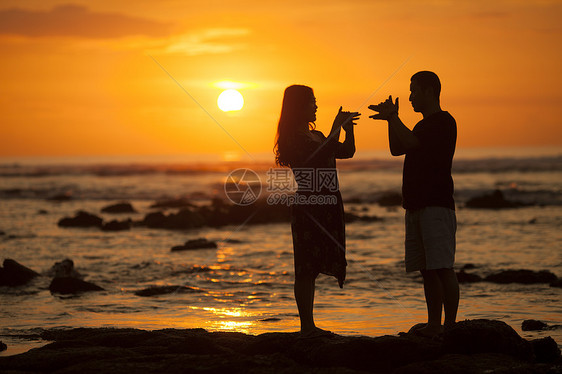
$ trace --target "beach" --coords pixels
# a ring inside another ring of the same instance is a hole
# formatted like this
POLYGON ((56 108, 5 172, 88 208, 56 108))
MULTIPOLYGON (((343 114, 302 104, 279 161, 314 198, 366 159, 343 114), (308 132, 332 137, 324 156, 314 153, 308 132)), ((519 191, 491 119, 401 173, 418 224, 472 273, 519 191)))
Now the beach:
MULTIPOLYGON (((239 213, 235 221, 219 224, 206 222, 178 229, 152 227, 143 223, 149 214, 160 213, 165 216, 177 214, 183 207, 151 207, 159 202, 185 200, 193 211, 208 206, 218 197, 224 198, 224 184, 231 170, 241 167, 255 169, 266 192, 268 164, 222 164, 121 162, 98 161, 35 164, 19 160, 1 163, 0 259, 12 259, 40 274, 22 287, 0 287, 0 338, 9 348, 0 354, 5 357, 48 342, 40 336, 47 331, 81 328, 128 328, 146 330, 202 328, 210 332, 235 332, 255 336, 266 333, 295 333, 299 325, 293 294, 292 243, 290 225, 279 217, 246 222, 239 213), (104 290, 62 295, 48 290, 54 276, 49 271, 55 263, 69 258, 82 279, 104 290), (100 218, 105 222, 132 220, 129 229, 111 231, 93 227, 66 227, 57 225, 62 218, 73 218, 80 209, 100 218), (172 252, 172 248, 201 237, 216 243, 216 248, 172 252), (125 201, 135 209, 130 213, 105 213, 102 208, 125 201)), ((479 281, 462 282, 459 320, 486 319, 504 321, 526 340, 552 337, 559 346, 562 341, 562 330, 556 328, 523 332, 522 322, 533 318, 554 326, 562 324, 561 290, 546 280, 497 282, 492 276, 513 270, 528 270, 533 276, 544 271, 562 278, 561 226, 562 222, 562 158, 555 153, 548 155, 457 157, 453 173, 458 221, 456 271, 479 277, 479 281), (505 201, 521 203, 516 206, 492 209, 467 207, 467 201, 499 189, 505 201)), ((338 164, 340 185, 347 213, 351 213, 347 228, 348 274, 344 288, 340 290, 335 279, 322 275, 318 280, 314 315, 319 326, 345 337, 397 335, 426 318, 420 275, 403 272, 403 211, 399 205, 380 199, 400 193, 401 165, 399 160, 361 158, 338 164)))

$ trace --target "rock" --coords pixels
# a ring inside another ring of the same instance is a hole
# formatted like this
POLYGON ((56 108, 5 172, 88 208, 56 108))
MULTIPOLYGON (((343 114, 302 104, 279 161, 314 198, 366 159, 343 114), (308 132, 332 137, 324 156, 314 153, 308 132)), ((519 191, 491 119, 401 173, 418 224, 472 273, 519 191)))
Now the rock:
POLYGON ((58 226, 65 227, 101 227, 103 222, 102 218, 99 217, 84 211, 78 211, 76 216, 71 218, 66 217, 58 221, 58 226))
POLYGON ((476 274, 474 274, 466 273, 463 269, 458 272, 457 273, 457 279, 459 283, 473 283, 482 281, 482 277, 476 274))
POLYGON ((69 277, 81 279, 83 277, 74 269, 74 262, 68 258, 56 263, 46 272, 46 275, 53 277, 62 277, 60 278, 69 277))
POLYGON ((507 270, 494 274, 487 275, 484 280, 490 282, 503 284, 512 283, 532 284, 539 283, 549 283, 557 281, 557 276, 550 272, 546 270, 538 271, 538 272, 530 270, 523 269, 521 270, 507 270))
POLYGON ((94 284, 77 278, 69 277, 57 277, 52 280, 49 286, 50 293, 67 294, 75 294, 84 292, 95 291, 103 291, 104 289, 94 284))
POLYGON ((122 203, 118 203, 106 206, 101 209, 101 212, 108 213, 116 214, 125 213, 135 213, 137 212, 130 203, 126 202, 120 202, 122 203))
POLYGON ((41 209, 37 211, 37 214, 40 215, 47 215, 48 213, 48 211, 43 209, 41 209))
POLYGON ((160 212, 154 212, 146 215, 141 223, 142 224, 150 228, 160 228, 164 227, 164 223, 166 219, 166 215, 164 213, 160 212))
POLYGON ((549 326, 548 325, 542 321, 530 319, 531 320, 524 320, 522 323, 522 331, 537 331, 545 329, 549 326))
POLYGON ((562 279, 558 279, 550 283, 550 287, 556 287, 561 288, 562 286, 562 279))
POLYGON ((383 207, 397 206, 401 206, 403 201, 401 193, 392 192, 388 192, 384 194, 377 200, 378 204, 383 207))
POLYGON ((345 200, 345 203, 348 204, 360 204, 364 203, 364 201, 362 197, 354 196, 356 197, 349 198, 345 200))
MULTIPOLYGON (((222 200, 218 199, 214 199, 211 204, 199 207, 195 206, 181 209, 179 212, 175 213, 166 214, 162 212, 155 212, 147 214, 139 224, 152 228, 156 228, 176 230, 182 230, 203 227, 219 227, 227 225, 256 224, 260 224, 284 222, 290 222, 290 208, 285 204, 268 204, 266 199, 258 200, 250 205, 244 206, 226 203, 222 200)), ((365 217, 364 220, 368 220, 371 217, 365 217)))
POLYGON ((180 246, 176 246, 171 249, 171 251, 178 251, 189 250, 202 249, 217 248, 217 246, 216 242, 210 241, 204 238, 200 238, 198 239, 188 240, 185 244, 180 246))
POLYGON ((476 267, 475 265, 471 263, 469 263, 465 264, 462 268, 462 270, 466 270, 475 269, 476 267))
POLYGON ((149 207, 152 208, 176 208, 195 207, 195 205, 191 203, 188 199, 184 198, 179 198, 177 199, 165 200, 156 202, 149 207))
POLYGON ((0 286, 5 286, 14 287, 24 285, 39 275, 38 273, 20 264, 14 260, 10 259, 5 259, 3 262, 3 267, 0 267, 0 286))
POLYGON ((533 356, 533 351, 529 342, 520 337, 514 329, 502 321, 480 319, 480 320, 459 321, 454 326, 443 333, 443 349, 445 353, 458 354, 495 353, 505 354, 525 360, 532 360, 533 356))
POLYGON ((7 234, 3 231, 0 231, 0 236, 3 236, 7 234))
POLYGON ((0 352, 5 351, 3 350, 7 350, 7 345, 1 341, 0 342, 0 352))
POLYGON ((353 213, 347 212, 345 212, 344 217, 346 223, 350 223, 359 221, 366 222, 377 222, 382 220, 382 219, 376 216, 362 215, 357 215, 353 213))
POLYGON ((205 222, 202 216, 196 211, 189 209, 185 208, 174 214, 170 214, 168 217, 167 228, 174 229, 188 229, 201 227, 205 225, 205 222))
POLYGON ((130 230, 132 225, 132 221, 133 220, 129 219, 124 221, 113 220, 109 222, 103 224, 101 228, 104 231, 117 231, 130 230))
POLYGON ((547 363, 560 361, 561 356, 561 352, 556 342, 550 337, 543 337, 545 338, 531 340, 531 344, 535 355, 536 362, 547 363))
POLYGON ((136 291, 134 293, 135 295, 144 297, 161 295, 166 294, 180 293, 184 293, 203 292, 197 289, 185 286, 175 285, 168 286, 155 286, 136 291))
POLYGON ((187 209, 182 209, 177 213, 173 213, 166 215, 162 212, 150 213, 146 215, 142 223, 150 228, 179 229, 188 229, 201 227, 205 225, 205 219, 196 211, 185 208, 187 209))
POLYGON ((72 192, 68 191, 63 193, 57 194, 47 198, 47 200, 52 201, 56 201, 60 202, 69 201, 73 199, 72 194, 72 192))
POLYGON ((4 371, 27 372, 103 373, 126 374, 141 372, 176 374, 190 372, 219 373, 358 373, 445 373, 449 374, 472 373, 558 373, 560 368, 556 343, 548 338, 528 342, 517 335, 514 330, 500 321, 476 320, 461 322, 443 335, 443 342, 413 335, 372 337, 333 335, 302 339, 298 333, 267 333, 255 336, 234 332, 208 332, 202 329, 144 331, 135 329, 89 328, 45 330, 40 337, 55 342, 13 357, 0 357, 0 366, 4 371))
POLYGON ((468 200, 465 204, 466 207, 471 208, 497 209, 508 208, 514 208, 529 205, 519 202, 506 200, 503 194, 500 190, 496 189, 493 193, 475 197, 468 200))

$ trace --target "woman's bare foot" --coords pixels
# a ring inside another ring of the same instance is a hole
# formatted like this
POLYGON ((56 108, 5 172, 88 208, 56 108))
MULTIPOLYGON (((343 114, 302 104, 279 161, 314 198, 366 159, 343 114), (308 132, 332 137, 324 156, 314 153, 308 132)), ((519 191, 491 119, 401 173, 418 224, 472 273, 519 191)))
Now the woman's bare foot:
POLYGON ((321 329, 317 327, 313 327, 313 328, 300 331, 300 337, 303 338, 313 338, 325 336, 329 336, 334 335, 332 332, 327 330, 321 329))
POLYGON ((443 326, 437 326, 433 327, 426 324, 426 325, 420 328, 413 330, 412 333, 419 336, 430 338, 434 338, 443 333, 443 326))

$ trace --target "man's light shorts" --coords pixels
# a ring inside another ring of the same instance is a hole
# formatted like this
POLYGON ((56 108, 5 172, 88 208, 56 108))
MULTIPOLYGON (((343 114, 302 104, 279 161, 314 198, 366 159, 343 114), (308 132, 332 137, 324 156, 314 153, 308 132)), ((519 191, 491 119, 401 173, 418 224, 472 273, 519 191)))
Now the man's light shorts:
POLYGON ((430 206, 419 210, 406 210, 405 223, 406 228, 405 243, 405 261, 406 271, 409 272, 420 270, 430 270, 446 268, 452 268, 454 263, 456 243, 455 238, 457 224, 455 211, 445 207, 430 206))

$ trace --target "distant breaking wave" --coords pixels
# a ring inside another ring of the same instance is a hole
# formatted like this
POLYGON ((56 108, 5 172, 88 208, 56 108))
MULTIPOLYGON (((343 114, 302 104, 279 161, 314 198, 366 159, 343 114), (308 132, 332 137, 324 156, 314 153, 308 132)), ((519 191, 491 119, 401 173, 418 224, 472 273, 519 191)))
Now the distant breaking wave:
MULTIPOLYGON (((247 168, 257 171, 263 171, 276 166, 272 163, 264 162, 253 163, 247 162, 216 162, 214 163, 157 164, 90 164, 86 165, 82 164, 25 165, 17 163, 0 164, 0 177, 41 177, 71 175, 90 175, 112 177, 159 174, 168 175, 199 175, 209 173, 229 172, 238 168, 247 168)), ((491 173, 510 172, 562 171, 562 155, 542 157, 461 159, 455 159, 453 163, 453 173, 462 173, 485 172, 491 173)), ((394 159, 361 159, 343 160, 338 163, 338 169, 357 171, 394 170, 400 171, 402 166, 402 158, 394 159)))

